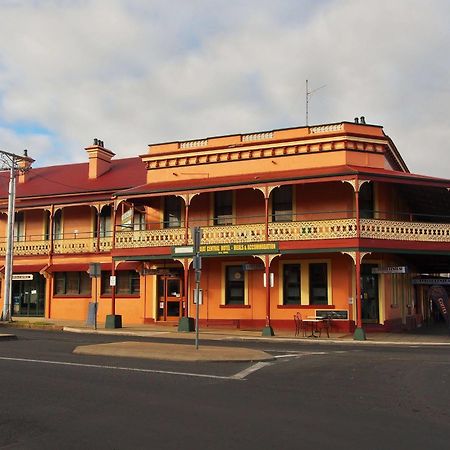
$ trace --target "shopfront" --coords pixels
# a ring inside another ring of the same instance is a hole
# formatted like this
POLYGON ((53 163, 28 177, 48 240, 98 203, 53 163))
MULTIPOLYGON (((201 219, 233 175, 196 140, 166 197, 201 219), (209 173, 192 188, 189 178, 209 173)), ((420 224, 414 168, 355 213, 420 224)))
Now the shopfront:
POLYGON ((12 279, 12 316, 24 316, 43 317, 45 312, 45 285, 46 281, 44 277, 36 271, 35 273, 23 274, 13 274, 12 279))

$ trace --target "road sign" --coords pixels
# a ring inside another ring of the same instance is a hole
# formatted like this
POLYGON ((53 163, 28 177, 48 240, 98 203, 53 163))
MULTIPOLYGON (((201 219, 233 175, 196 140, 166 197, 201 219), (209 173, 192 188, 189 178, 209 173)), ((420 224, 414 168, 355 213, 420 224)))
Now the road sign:
POLYGON ((14 281, 18 281, 33 280, 33 274, 13 274, 12 276, 12 280, 14 281))
POLYGON ((90 263, 89 266, 88 272, 91 278, 95 278, 100 277, 101 273, 101 267, 100 263, 90 263))
POLYGON ((407 273, 408 269, 406 266, 398 266, 394 267, 374 268, 372 268, 372 274, 403 274, 407 273))
POLYGON ((243 264, 242 267, 244 271, 251 271, 260 270, 264 270, 264 265, 258 264, 243 264))

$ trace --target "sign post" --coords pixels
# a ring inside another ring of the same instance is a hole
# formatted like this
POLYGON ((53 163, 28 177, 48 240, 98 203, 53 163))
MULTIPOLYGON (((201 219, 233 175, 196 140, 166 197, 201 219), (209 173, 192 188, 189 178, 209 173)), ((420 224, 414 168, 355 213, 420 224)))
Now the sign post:
POLYGON ((195 271, 195 283, 194 298, 196 306, 196 320, 195 325, 196 331, 195 346, 197 350, 199 347, 199 309, 201 293, 200 287, 200 283, 202 264, 202 260, 200 254, 200 246, 202 235, 202 231, 200 227, 195 227, 192 229, 193 245, 194 254, 193 261, 193 267, 195 271))
POLYGON ((98 298, 98 285, 97 280, 101 275, 101 267, 100 263, 90 263, 88 271, 90 277, 95 279, 95 283, 94 302, 89 304, 88 316, 87 323, 93 325, 95 330, 97 329, 97 320, 98 298))

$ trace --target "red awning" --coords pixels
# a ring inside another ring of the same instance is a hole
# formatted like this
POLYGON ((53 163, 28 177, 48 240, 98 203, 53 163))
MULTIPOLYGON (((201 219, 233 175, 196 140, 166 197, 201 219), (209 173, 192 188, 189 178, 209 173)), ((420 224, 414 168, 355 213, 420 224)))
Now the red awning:
MULTIPOLYGON (((12 274, 19 273, 34 273, 38 272, 38 273, 47 265, 41 264, 32 264, 28 265, 13 265, 13 269, 12 274)), ((0 273, 4 273, 5 269, 4 265, 0 267, 0 273)))
MULTIPOLYGON (((89 269, 89 264, 85 263, 71 263, 67 264, 54 264, 47 268, 46 272, 50 273, 59 272, 87 272, 89 269)), ((118 262, 120 263, 116 266, 116 270, 136 270, 141 263, 142 262, 130 261, 118 262)), ((101 263, 101 271, 111 271, 112 263, 101 263)), ((43 268, 40 266, 41 270, 43 268)))
POLYGON ((89 264, 80 264, 75 263, 71 264, 53 264, 45 270, 49 273, 58 272, 80 272, 84 271, 87 272, 89 267, 89 264))

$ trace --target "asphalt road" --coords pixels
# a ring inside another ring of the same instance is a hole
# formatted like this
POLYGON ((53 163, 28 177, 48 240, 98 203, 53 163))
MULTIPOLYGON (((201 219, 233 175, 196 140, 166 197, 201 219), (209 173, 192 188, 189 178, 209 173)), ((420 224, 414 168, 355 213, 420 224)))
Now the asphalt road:
POLYGON ((113 337, 13 329, 18 336, 18 341, 0 341, 0 448, 23 449, 331 449, 450 449, 450 360, 448 348, 429 348, 287 343, 220 343, 220 345, 237 345, 262 349, 278 357, 273 363, 183 363, 76 355, 71 353, 75 346, 118 340, 113 337))

